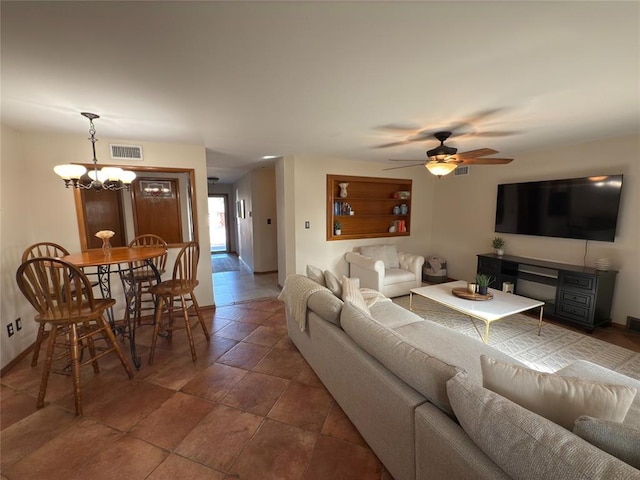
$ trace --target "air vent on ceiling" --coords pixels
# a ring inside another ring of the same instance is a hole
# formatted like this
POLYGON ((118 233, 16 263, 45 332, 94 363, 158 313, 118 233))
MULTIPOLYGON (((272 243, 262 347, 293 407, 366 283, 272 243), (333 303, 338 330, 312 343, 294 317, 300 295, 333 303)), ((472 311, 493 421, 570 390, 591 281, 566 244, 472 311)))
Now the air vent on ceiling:
POLYGON ((141 146, 128 145, 124 145, 110 144, 111 156, 112 159, 127 160, 141 160, 143 159, 141 146))
POLYGON ((463 175, 468 175, 469 173, 469 166, 463 165, 462 166, 458 166, 454 171, 454 175, 456 176, 463 175))

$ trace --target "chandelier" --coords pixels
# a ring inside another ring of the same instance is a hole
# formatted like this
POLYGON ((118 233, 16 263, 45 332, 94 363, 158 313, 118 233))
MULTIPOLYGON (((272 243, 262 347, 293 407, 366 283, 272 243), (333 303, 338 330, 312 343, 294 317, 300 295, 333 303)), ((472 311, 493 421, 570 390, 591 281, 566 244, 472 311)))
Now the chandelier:
POLYGON ((93 160, 93 170, 87 173, 87 169, 83 165, 72 164, 58 165, 54 167, 54 172, 64 180, 66 189, 70 187, 84 189, 108 190, 115 191, 125 189, 129 190, 131 182, 137 177, 134 172, 115 167, 104 167, 98 171, 95 144, 98 140, 95 136, 96 131, 93 122, 99 115, 82 111, 81 115, 89 119, 90 128, 89 130, 90 136, 89 140, 92 144, 93 160), (81 177, 86 173, 91 180, 91 182, 81 181, 81 177))

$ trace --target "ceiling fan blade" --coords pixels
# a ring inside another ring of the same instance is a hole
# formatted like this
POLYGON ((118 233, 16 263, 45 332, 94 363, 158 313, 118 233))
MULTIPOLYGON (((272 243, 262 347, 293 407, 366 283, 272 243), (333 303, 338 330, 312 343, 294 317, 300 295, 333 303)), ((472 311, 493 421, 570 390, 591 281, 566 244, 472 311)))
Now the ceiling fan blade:
POLYGON ((425 165, 424 161, 423 163, 419 163, 411 165, 405 165, 396 167, 392 167, 383 169, 383 171, 397 169, 412 167, 419 166, 423 166, 425 165))
POLYGON ((452 156, 453 157, 459 160, 462 160, 468 158, 474 158, 479 157, 486 156, 498 153, 498 151, 488 148, 484 148, 482 149, 472 150, 470 151, 458 153, 452 156))
POLYGON ((480 165, 484 164, 486 165, 503 164, 507 164, 513 161, 513 159, 501 158, 470 158, 461 161, 462 164, 471 164, 480 165))
POLYGON ((487 138, 502 137, 516 135, 523 133, 519 131, 479 131, 471 134, 472 136, 477 137, 483 137, 487 138))
POLYGON ((402 141, 397 141, 388 143, 386 144, 378 145, 372 148, 378 148, 376 149, 392 147, 402 145, 404 145, 411 142, 407 140, 400 140, 402 141))

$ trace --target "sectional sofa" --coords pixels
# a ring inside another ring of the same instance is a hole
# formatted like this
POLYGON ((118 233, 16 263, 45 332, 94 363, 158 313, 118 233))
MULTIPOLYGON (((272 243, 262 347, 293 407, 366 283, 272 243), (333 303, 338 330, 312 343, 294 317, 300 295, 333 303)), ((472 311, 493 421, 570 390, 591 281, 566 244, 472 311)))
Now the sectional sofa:
MULTIPOLYGON (((615 385, 627 396, 627 409, 617 422, 603 422, 608 426, 614 425, 627 434, 620 459, 573 433, 571 426, 561 426, 482 386, 487 361, 527 371, 520 362, 477 340, 418 317, 375 292, 359 288, 347 279, 339 282, 295 274, 288 277, 280 297, 285 302, 288 334, 300 352, 385 466, 395 480, 452 479, 640 479, 640 471, 629 464, 637 460, 632 453, 629 461, 629 442, 640 441, 640 396, 635 393, 640 387, 640 382, 589 362, 579 361, 555 373, 551 379, 572 382, 572 377, 581 377, 583 383, 605 388, 615 385)), ((581 416, 576 423, 589 424, 598 420, 581 416)))

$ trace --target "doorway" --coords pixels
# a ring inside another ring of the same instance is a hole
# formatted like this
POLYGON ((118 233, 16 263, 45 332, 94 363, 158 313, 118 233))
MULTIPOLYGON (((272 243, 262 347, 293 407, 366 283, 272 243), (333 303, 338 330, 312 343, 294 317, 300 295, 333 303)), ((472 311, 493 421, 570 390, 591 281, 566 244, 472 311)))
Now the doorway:
POLYGON ((224 194, 216 194, 208 196, 208 206, 210 242, 210 253, 220 253, 229 251, 229 242, 230 234, 228 226, 228 195, 224 194))

